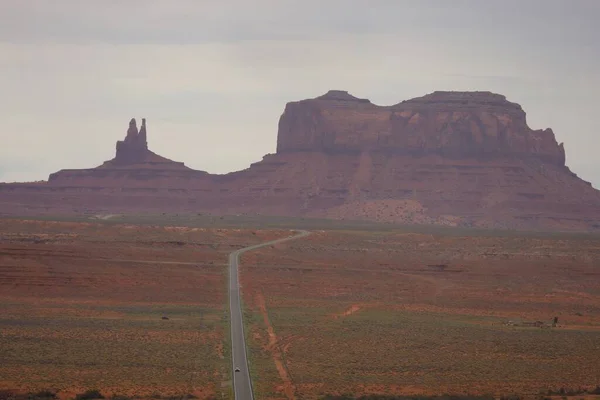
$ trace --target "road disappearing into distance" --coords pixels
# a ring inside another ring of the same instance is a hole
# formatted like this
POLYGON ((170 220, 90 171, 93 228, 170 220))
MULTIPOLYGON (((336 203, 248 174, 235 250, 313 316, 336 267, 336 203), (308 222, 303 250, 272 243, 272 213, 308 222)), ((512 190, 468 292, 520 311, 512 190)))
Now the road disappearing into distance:
POLYGON ((249 373, 242 312, 240 287, 239 282, 239 258, 242 253, 263 247, 297 239, 308 236, 311 233, 307 231, 298 231, 296 235, 263 243, 243 248, 229 254, 229 294, 231 338, 232 367, 233 387, 235 396, 235 400, 254 400, 251 379, 249 373))

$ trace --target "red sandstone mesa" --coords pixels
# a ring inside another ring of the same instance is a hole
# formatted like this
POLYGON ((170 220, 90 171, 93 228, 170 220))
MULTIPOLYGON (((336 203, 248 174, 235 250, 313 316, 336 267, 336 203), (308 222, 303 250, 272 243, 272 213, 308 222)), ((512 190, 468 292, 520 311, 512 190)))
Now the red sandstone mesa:
POLYGON ((520 158, 537 158, 556 165, 565 165, 565 155, 563 146, 557 144, 551 129, 534 131, 527 126, 525 113, 518 104, 508 102, 504 96, 487 92, 437 92, 387 107, 376 106, 366 99, 359 99, 343 91, 331 91, 321 97, 288 104, 280 121, 277 148, 278 153, 294 151, 321 151, 337 153, 384 152, 390 154, 419 156, 433 154, 456 158, 481 157, 487 158, 513 156, 520 158))
POLYGON ((600 192, 571 172, 565 164, 565 149, 556 140, 552 130, 533 130, 528 127, 524 110, 501 95, 488 92, 437 92, 390 106, 378 106, 342 91, 331 91, 317 98, 288 103, 280 119, 276 154, 269 154, 246 170, 223 175, 212 175, 159 156, 148 149, 145 119, 138 132, 135 120, 131 121, 125 139, 117 143, 115 158, 96 168, 79 170, 63 170, 53 174, 46 184, 0 185, 0 210, 5 213, 102 212, 131 212, 150 211, 207 212, 217 214, 250 213, 268 215, 307 216, 350 219, 365 219, 392 222, 529 229, 600 230, 600 192))

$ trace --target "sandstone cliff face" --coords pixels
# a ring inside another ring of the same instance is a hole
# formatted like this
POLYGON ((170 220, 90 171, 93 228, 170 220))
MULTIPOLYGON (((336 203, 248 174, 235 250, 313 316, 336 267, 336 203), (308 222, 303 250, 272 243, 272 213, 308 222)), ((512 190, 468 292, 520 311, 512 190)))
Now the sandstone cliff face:
POLYGON ((100 187, 123 187, 148 186, 150 181, 150 186, 161 186, 171 181, 175 184, 180 180, 186 181, 190 179, 206 177, 207 173, 190 169, 181 162, 173 161, 156 154, 148 149, 146 119, 142 119, 141 127, 138 132, 136 120, 132 117, 124 140, 116 142, 116 153, 114 158, 95 168, 85 169, 65 169, 49 175, 49 182, 55 185, 77 185, 85 187, 95 186, 100 187))
POLYGON ((331 91, 318 98, 289 103, 280 119, 276 154, 268 155, 245 170, 223 175, 210 175, 157 155, 148 149, 145 119, 138 132, 135 120, 131 121, 125 139, 117 143, 116 157, 95 168, 60 171, 51 175, 47 184, 0 185, 0 211, 9 214, 72 212, 198 212, 216 214, 254 214, 349 219, 361 219, 414 224, 436 224, 493 228, 570 230, 600 230, 600 192, 571 172, 565 164, 565 150, 556 141, 552 130, 532 130, 527 126, 525 113, 519 105, 508 101, 504 96, 487 92, 437 92, 388 107, 381 107, 342 91, 331 91))
POLYGON ((534 158, 557 165, 565 165, 565 152, 562 144, 558 144, 551 129, 533 131, 526 125, 526 114, 519 105, 508 101, 504 96, 487 92, 437 92, 388 107, 377 106, 364 99, 359 99, 343 91, 331 91, 320 97, 288 104, 280 120, 277 152, 282 153, 298 151, 322 151, 330 153, 359 153, 364 151, 416 156, 434 154, 456 158, 481 158, 488 159, 494 157, 534 158))
POLYGON ((125 139, 116 143, 116 154, 113 162, 116 164, 134 164, 144 162, 149 151, 147 143, 146 124, 146 120, 142 118, 142 125, 140 131, 138 132, 137 124, 135 118, 131 118, 125 139))

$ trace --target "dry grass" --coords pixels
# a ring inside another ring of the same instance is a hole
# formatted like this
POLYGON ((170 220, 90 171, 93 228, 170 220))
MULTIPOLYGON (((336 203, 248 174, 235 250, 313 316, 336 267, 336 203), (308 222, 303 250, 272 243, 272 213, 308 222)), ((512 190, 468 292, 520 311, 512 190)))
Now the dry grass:
MULTIPOLYGON (((457 234, 396 232, 391 229, 385 232, 316 232, 307 238, 244 254, 241 268, 254 386, 259 399, 315 399, 327 393, 441 394, 446 393, 536 394, 543 389, 594 387, 600 383, 600 239, 592 237, 526 236, 462 236, 457 234), (547 329, 507 326, 506 321, 548 321, 558 315, 559 327, 547 329)), ((230 396, 226 284, 227 254, 237 248, 289 234, 285 230, 174 228, 111 222, 106 223, 0 220, 0 388, 27 391, 58 388, 65 399, 95 387, 107 395, 180 395, 190 393, 202 398, 230 396)))
POLYGON ((237 248, 282 236, 287 232, 162 227, 65 222, 0 220, 0 389, 12 389, 24 392, 45 389, 59 390, 59 396, 69 398, 87 389, 98 388, 104 393, 136 396, 193 394, 201 398, 229 396, 228 314, 226 294, 227 254, 237 248))
POLYGON ((388 232, 317 232, 307 238, 244 255, 242 265, 244 296, 252 323, 252 352, 260 398, 286 398, 282 379, 278 375, 266 328, 261 319, 261 307, 255 300, 257 295, 264 296, 266 309, 297 398, 311 399, 327 393, 443 394, 451 393, 536 395, 542 389, 566 387, 596 387, 600 380, 600 239, 584 239, 439 236, 388 232), (507 321, 549 321, 555 316, 559 318, 559 327, 544 329, 505 325, 507 321))

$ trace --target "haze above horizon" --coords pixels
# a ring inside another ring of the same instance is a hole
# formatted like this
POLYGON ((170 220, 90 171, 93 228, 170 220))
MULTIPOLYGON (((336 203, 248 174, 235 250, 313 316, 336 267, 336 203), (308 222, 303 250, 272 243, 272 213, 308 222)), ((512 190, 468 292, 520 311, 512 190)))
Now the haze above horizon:
POLYGON ((501 3, 467 0, 444 1, 356 0, 227 2, 112 0, 93 5, 73 0, 7 0, 0 3, 0 88, 0 141, 0 181, 40 181, 61 168, 91 168, 114 156, 114 142, 123 138, 130 117, 148 118, 149 147, 158 153, 196 169, 222 173, 243 169, 275 150, 278 119, 286 102, 319 96, 331 89, 339 89, 384 106, 439 90, 479 90, 499 93, 522 106, 533 129, 552 127, 559 142, 565 142, 568 166, 579 176, 600 188, 600 163, 595 115, 598 102, 594 88, 600 88, 600 26, 600 3, 595 0, 508 0, 501 3))

